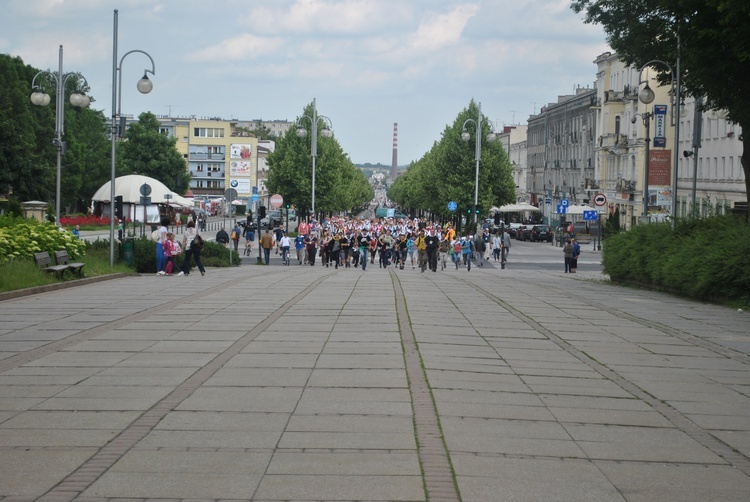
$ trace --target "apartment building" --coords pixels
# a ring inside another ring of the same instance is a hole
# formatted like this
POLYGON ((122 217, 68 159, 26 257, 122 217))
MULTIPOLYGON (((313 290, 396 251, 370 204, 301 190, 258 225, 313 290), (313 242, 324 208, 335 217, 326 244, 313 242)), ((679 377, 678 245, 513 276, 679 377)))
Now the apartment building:
POLYGON ((596 191, 594 180, 595 175, 594 154, 594 139, 596 135, 596 89, 579 87, 573 95, 559 96, 557 102, 542 107, 539 114, 533 115, 528 119, 527 152, 529 195, 530 203, 541 208, 546 221, 556 226, 560 219, 555 209, 563 200, 572 205, 588 203, 592 192, 596 191))
POLYGON ((529 180, 527 164, 528 155, 527 152, 527 138, 528 126, 524 125, 505 125, 501 133, 498 134, 497 139, 502 145, 508 156, 510 162, 513 167, 512 175, 514 180, 517 196, 517 201, 528 201, 530 196, 528 190, 529 180))
POLYGON ((177 148, 186 160, 191 177, 190 189, 196 199, 207 198, 222 198, 229 187, 236 190, 238 199, 249 204, 254 200, 263 202, 268 196, 264 181, 267 177, 267 165, 265 161, 269 153, 273 151, 273 140, 259 140, 249 131, 264 127, 277 137, 282 136, 293 124, 287 121, 258 121, 226 120, 218 118, 198 119, 194 117, 178 118, 167 116, 159 116, 161 132, 177 139, 177 148))
POLYGON ((696 99, 686 98, 680 114, 680 139, 679 143, 677 217, 685 217, 692 211, 694 197, 697 214, 705 215, 711 207, 719 214, 724 214, 740 203, 744 203, 748 200, 745 185, 745 177, 741 162, 743 147, 741 139, 742 131, 740 127, 727 121, 721 112, 709 111, 696 113, 696 99), (696 150, 696 136, 698 141, 696 150))
POLYGON ((614 54, 606 52, 593 61, 597 66, 597 119, 599 135, 596 150, 596 180, 610 203, 610 210, 620 209, 621 221, 626 228, 634 226, 647 208, 648 221, 657 221, 672 213, 672 204, 676 202, 675 213, 678 217, 686 216, 692 206, 692 186, 696 184, 696 205, 700 214, 705 214, 709 205, 715 207, 719 213, 726 212, 738 202, 747 201, 744 186, 744 174, 740 162, 742 143, 738 139, 741 132, 740 128, 729 123, 714 112, 699 113, 696 122, 694 98, 684 98, 678 110, 674 105, 671 85, 660 86, 655 80, 656 70, 648 67, 641 70, 627 66, 614 54), (648 105, 639 101, 638 95, 647 83, 655 94, 655 100, 648 105), (696 157, 692 155, 695 131, 702 145, 696 157), (677 164, 677 195, 673 198, 674 168, 677 164), (649 141, 648 184, 646 178, 646 141, 649 141), (679 114, 679 141, 675 150, 675 132, 679 114), (652 114, 647 127, 643 117, 652 114), (693 173, 697 166, 697 178, 693 173), (645 186, 648 193, 644 197, 645 186))

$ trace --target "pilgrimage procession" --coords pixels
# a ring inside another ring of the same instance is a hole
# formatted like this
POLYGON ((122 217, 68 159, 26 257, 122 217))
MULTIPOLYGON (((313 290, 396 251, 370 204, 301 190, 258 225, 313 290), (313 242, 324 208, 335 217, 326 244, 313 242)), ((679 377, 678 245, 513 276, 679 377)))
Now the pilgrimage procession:
MULTIPOLYGON (((490 255, 495 262, 505 263, 511 244, 509 235, 502 226, 496 229, 485 223, 481 232, 459 236, 451 223, 443 224, 429 222, 424 218, 372 218, 331 217, 319 222, 313 218, 310 223, 300 222, 293 240, 287 237, 284 229, 278 228, 273 231, 272 245, 282 257, 282 264, 287 265, 296 257, 297 264, 313 266, 317 263, 325 267, 366 269, 377 261, 379 268, 383 269, 392 266, 400 270, 407 269, 436 272, 452 265, 456 270, 463 266, 470 272, 473 263, 480 268, 490 255)), ((245 232, 246 246, 252 247, 253 234, 245 232)))

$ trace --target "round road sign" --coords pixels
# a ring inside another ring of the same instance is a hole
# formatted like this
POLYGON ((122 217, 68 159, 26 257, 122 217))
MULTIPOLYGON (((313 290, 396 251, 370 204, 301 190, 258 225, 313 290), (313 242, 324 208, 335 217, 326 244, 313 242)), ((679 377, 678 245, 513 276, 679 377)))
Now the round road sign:
POLYGON ((278 194, 273 194, 275 195, 272 195, 269 202, 272 207, 279 208, 283 203, 283 198, 282 196, 278 194))
POLYGON ((598 206, 602 206, 606 205, 607 201, 606 195, 602 193, 599 193, 594 196, 593 200, 595 205, 598 206))

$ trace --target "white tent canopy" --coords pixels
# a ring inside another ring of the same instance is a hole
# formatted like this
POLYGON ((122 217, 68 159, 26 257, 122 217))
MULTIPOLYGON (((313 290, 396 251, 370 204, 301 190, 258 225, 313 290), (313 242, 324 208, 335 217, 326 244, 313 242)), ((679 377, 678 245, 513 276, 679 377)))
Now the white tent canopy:
MULTIPOLYGON (((115 179, 115 195, 124 197, 122 202, 132 204, 140 204, 140 200, 141 196, 140 189, 144 183, 149 185, 151 189, 151 204, 168 204, 189 207, 193 207, 193 201, 170 191, 168 187, 156 179, 140 175, 127 175, 115 179), (164 196, 168 194, 171 195, 171 199, 164 196)), ((92 201, 109 203, 111 194, 111 182, 108 181, 98 189, 92 197, 92 201)))
POLYGON ((571 205, 567 207, 566 214, 573 215, 582 215, 586 211, 596 211, 596 209, 587 205, 583 204, 574 204, 576 205, 571 205))
POLYGON ((531 212, 539 212, 540 209, 526 202, 521 202, 513 204, 509 204, 498 207, 493 207, 492 210, 499 212, 522 212, 526 211, 531 212))

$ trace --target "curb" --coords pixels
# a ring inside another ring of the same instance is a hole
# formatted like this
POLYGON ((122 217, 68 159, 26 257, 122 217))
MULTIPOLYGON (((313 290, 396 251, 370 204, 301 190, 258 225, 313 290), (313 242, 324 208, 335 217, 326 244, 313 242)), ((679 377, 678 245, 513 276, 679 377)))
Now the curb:
POLYGON ((0 293, 0 301, 5 301, 32 295, 91 284, 113 279, 129 277, 129 274, 121 273, 117 273, 93 277, 80 279, 53 284, 28 288, 0 293))

